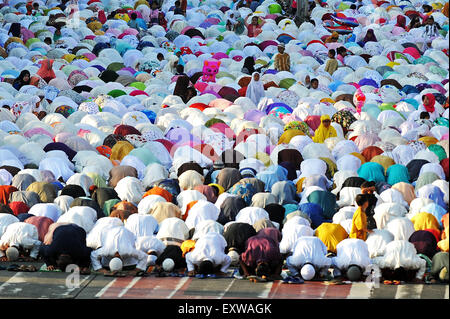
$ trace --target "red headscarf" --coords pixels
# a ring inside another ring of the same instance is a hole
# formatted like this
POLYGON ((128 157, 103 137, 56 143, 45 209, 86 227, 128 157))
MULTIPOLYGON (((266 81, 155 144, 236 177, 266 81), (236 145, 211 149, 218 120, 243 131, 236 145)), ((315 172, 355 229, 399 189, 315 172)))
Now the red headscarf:
POLYGON ((406 27, 406 18, 402 15, 398 15, 397 18, 397 22, 396 26, 400 27, 405 29, 406 27))
POLYGON ((13 212, 14 215, 17 216, 20 214, 25 213, 27 213, 29 210, 30 209, 28 205, 23 202, 17 201, 16 202, 12 202, 8 204, 8 205, 13 212))
POLYGON ((101 9, 98 13, 98 17, 99 21, 103 24, 105 24, 107 20, 107 18, 104 11, 102 10, 101 9))
POLYGON ((19 190, 16 187, 8 185, 3 185, 1 186, 0 187, 0 203, 2 203, 6 205, 8 205, 9 199, 10 194, 19 190))
POLYGON ((429 93, 424 95, 427 96, 429 101, 429 103, 427 104, 424 103, 424 106, 427 112, 432 113, 434 112, 435 108, 435 98, 433 94, 431 93, 429 93))

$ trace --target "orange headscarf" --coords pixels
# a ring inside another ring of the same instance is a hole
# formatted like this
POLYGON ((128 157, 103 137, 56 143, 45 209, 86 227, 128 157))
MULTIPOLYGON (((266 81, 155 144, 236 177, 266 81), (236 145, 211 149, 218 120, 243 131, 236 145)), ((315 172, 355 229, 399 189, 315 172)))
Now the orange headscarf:
POLYGON ((164 189, 159 187, 153 187, 153 188, 147 191, 143 196, 143 198, 150 195, 158 195, 166 199, 167 202, 171 202, 173 197, 171 193, 164 189))

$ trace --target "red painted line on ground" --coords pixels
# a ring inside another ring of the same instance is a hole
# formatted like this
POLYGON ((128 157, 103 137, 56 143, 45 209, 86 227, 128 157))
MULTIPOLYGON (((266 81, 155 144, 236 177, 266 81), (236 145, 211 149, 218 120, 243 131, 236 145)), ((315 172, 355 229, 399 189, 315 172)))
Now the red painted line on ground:
POLYGON ((325 299, 346 299, 350 293, 352 286, 351 284, 347 284, 345 285, 328 285, 328 288, 324 296, 325 299))
POLYGON ((113 298, 118 298, 118 296, 122 290, 126 288, 128 284, 132 281, 134 277, 111 277, 111 281, 115 279, 116 279, 115 283, 110 287, 106 290, 106 291, 100 298, 104 299, 113 298))
MULTIPOLYGON (((181 290, 185 290, 188 286, 187 284, 193 279, 189 278, 181 287, 178 287, 180 283, 185 278, 179 277, 144 277, 131 288, 128 291, 123 297, 124 298, 156 299, 163 299, 167 298, 178 288, 177 294, 181 290)), ((170 297, 175 299, 175 296, 170 297)))
POLYGON ((275 299, 312 299, 323 298, 327 291, 328 286, 320 282, 307 282, 303 284, 286 284, 281 281, 277 281, 273 286, 268 298, 275 299))

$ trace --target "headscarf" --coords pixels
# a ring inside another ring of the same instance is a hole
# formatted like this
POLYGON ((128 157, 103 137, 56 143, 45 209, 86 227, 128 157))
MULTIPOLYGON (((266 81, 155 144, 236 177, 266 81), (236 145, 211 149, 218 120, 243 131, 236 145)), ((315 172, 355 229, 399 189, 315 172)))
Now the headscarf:
POLYGON ((21 24, 17 22, 11 24, 8 34, 11 33, 13 37, 15 37, 20 38, 21 34, 21 24))
POLYGON ((424 95, 427 96, 429 101, 428 104, 423 104, 427 112, 432 113, 435 111, 435 96, 431 93, 426 94, 424 95))
POLYGON ((42 79, 48 83, 49 82, 53 79, 56 78, 55 72, 53 71, 52 67, 54 60, 50 59, 45 59, 40 62, 41 66, 39 70, 38 70, 36 74, 40 76, 42 79))
POLYGON ((177 206, 172 203, 166 202, 157 202, 152 208, 149 213, 151 215, 157 220, 159 224, 165 219, 174 217, 181 218, 181 211, 177 206))
POLYGON ((188 170, 180 175, 178 178, 179 184, 181 189, 184 190, 189 190, 193 189, 197 186, 203 185, 204 181, 204 177, 196 171, 190 170, 188 170))
POLYGON ((408 205, 416 198, 415 193, 414 186, 410 184, 407 182, 401 182, 394 184, 392 187, 392 189, 398 190, 401 194, 402 193, 404 199, 407 203, 408 205))
POLYGON ((359 177, 363 178, 367 181, 381 182, 385 182, 385 177, 384 173, 385 171, 382 165, 378 163, 371 162, 367 162, 360 167, 357 172, 359 177))
POLYGON ((409 183, 409 178, 410 180, 408 169, 403 165, 398 164, 394 164, 387 169, 386 173, 387 179, 387 183, 391 185, 394 185, 401 182, 408 183, 409 183))
POLYGON ((337 42, 339 38, 339 34, 335 31, 333 31, 331 35, 332 36, 327 37, 325 41, 325 43, 328 43, 337 42))
POLYGON ((118 182, 122 179, 128 176, 134 177, 138 178, 138 174, 136 168, 130 166, 124 165, 122 166, 117 166, 112 168, 109 173, 109 182, 108 182, 110 187, 115 188, 118 182))
POLYGON ((206 185, 199 185, 193 188, 204 195, 205 195, 208 201, 212 203, 215 203, 217 199, 217 196, 215 192, 213 187, 206 185))
POLYGON ((363 40, 364 43, 371 42, 378 42, 378 41, 374 33, 374 30, 372 29, 368 29, 366 35, 363 40))
POLYGON ((406 29, 407 25, 406 27, 406 20, 405 16, 401 15, 398 15, 397 18, 397 22, 395 26, 400 27, 404 29, 406 29))
POLYGON ((27 205, 23 202, 10 202, 8 205, 9 207, 12 211, 15 216, 19 216, 18 215, 27 213, 29 210, 30 209, 28 205, 27 205))
POLYGON ((24 69, 14 81, 13 83, 13 87, 18 90, 20 90, 21 87, 30 83, 30 78, 31 76, 29 71, 24 69), (24 78, 27 74, 28 76, 28 81, 25 81, 24 78))
POLYGON ((216 181, 216 183, 222 186, 225 190, 226 191, 228 190, 242 178, 241 174, 240 174, 238 169, 234 168, 225 168, 221 170, 217 176, 216 181))
POLYGON ((150 195, 157 195, 163 197, 168 202, 172 202, 173 197, 172 194, 165 189, 157 186, 155 186, 146 192, 143 196, 143 198, 150 195))
POLYGON ((324 120, 328 120, 332 121, 329 115, 325 114, 320 117, 321 124, 319 126, 315 132, 315 136, 314 134, 313 141, 316 143, 324 143, 324 141, 328 138, 333 137, 337 137, 337 133, 334 127, 330 124, 330 125, 327 129, 323 124, 324 120))
POLYGON ((7 205, 9 201, 10 194, 19 190, 16 187, 7 185, 3 185, 1 186, 0 187, 0 203, 2 203, 5 205, 7 205))
POLYGON ((234 221, 236 216, 239 212, 242 209, 246 207, 246 202, 242 198, 234 196, 231 196, 226 198, 223 202, 220 207, 220 213, 217 221, 221 224, 224 225, 230 221, 234 221))
POLYGON ((187 103, 187 96, 189 84, 190 81, 188 76, 179 76, 177 79, 173 94, 174 95, 181 97, 184 103, 187 103))
POLYGON ((297 204, 296 197, 296 189, 295 185, 291 182, 285 181, 279 181, 272 186, 271 193, 277 198, 278 202, 278 204, 282 205, 289 204, 297 204))
POLYGON ((27 174, 18 174, 13 177, 11 185, 15 187, 19 190, 21 191, 25 191, 29 185, 30 185, 37 180, 31 175, 27 174))
POLYGON ((248 86, 247 85, 246 96, 256 105, 258 105, 259 101, 265 96, 264 87, 261 79, 258 81, 255 80, 254 77, 256 74, 260 74, 257 72, 253 72, 252 74, 252 78, 248 86))
POLYGON ((255 67, 254 69, 255 62, 253 57, 251 56, 249 56, 245 58, 244 62, 243 69, 246 68, 248 70, 248 74, 253 74, 255 71, 255 67))

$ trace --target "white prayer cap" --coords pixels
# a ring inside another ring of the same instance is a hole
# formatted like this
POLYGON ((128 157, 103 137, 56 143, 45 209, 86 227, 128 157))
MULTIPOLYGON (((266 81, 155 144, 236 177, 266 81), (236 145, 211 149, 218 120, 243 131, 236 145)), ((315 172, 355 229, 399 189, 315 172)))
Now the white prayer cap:
POLYGON ((231 259, 231 264, 233 265, 237 265, 239 262, 239 254, 238 252, 234 250, 230 250, 228 253, 228 255, 231 259))
POLYGON ((170 258, 167 258, 163 261, 162 266, 164 270, 164 271, 169 272, 173 270, 175 265, 174 260, 170 258))
POLYGON ((13 261, 17 260, 19 256, 19 252, 17 248, 15 247, 9 247, 6 251, 6 255, 8 259, 8 261, 13 261))
POLYGON ((306 264, 302 267, 301 271, 301 275, 304 280, 311 280, 313 279, 315 275, 315 271, 314 267, 310 264, 306 264))
POLYGON ((110 270, 114 272, 115 271, 121 271, 123 266, 122 260, 119 258, 116 257, 110 260, 109 266, 110 270))

